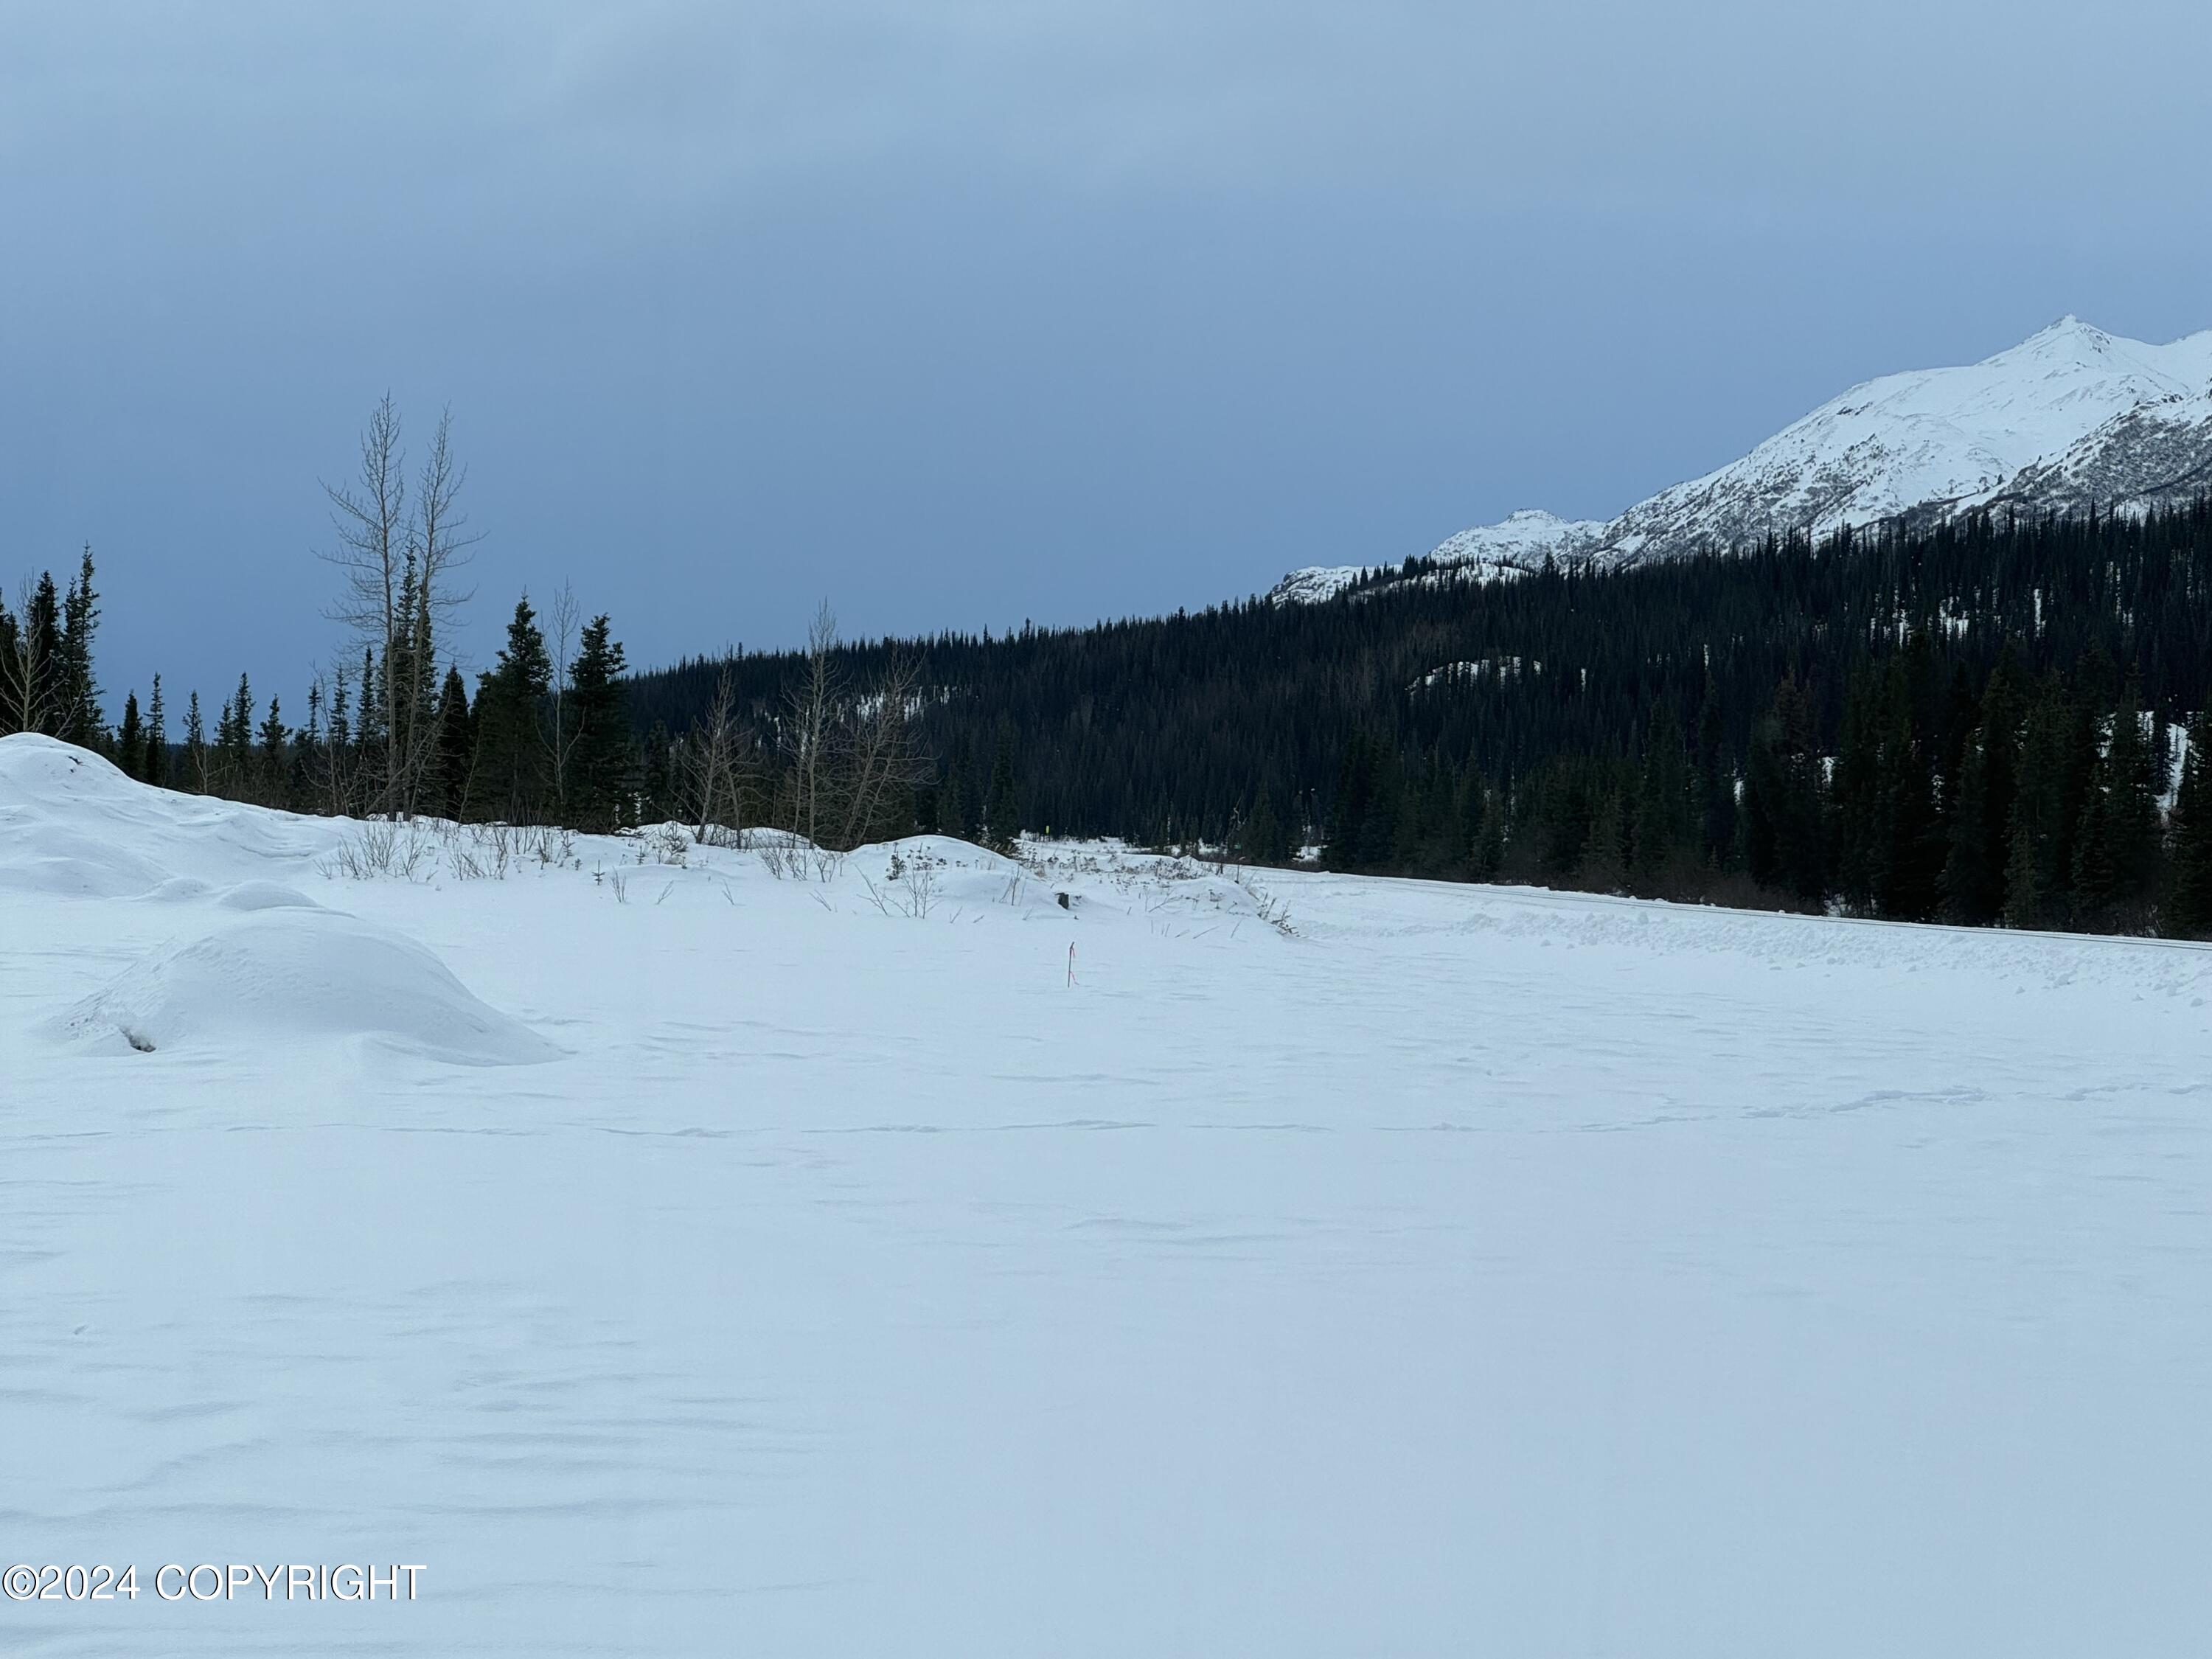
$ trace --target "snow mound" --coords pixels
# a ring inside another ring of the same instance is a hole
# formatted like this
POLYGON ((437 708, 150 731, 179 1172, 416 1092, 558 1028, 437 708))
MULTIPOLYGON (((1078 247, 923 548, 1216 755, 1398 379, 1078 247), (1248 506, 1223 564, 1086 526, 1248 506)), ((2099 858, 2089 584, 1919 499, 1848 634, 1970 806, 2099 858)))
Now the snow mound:
POLYGON ((239 884, 219 895, 214 902, 217 908, 240 912, 254 912, 278 908, 319 909, 325 908, 301 891, 282 884, 263 880, 252 880, 239 884))
POLYGON ((1024 916, 1059 907, 1054 891, 1023 863, 975 844, 942 836, 924 835, 863 847, 851 854, 851 865, 891 908, 908 914, 935 908, 982 910, 997 906, 1024 916))
POLYGON ((71 799, 92 804, 123 804, 143 788, 107 760, 88 750, 40 733, 17 733, 0 740, 0 807, 27 800, 71 799))
POLYGON ((143 894, 161 884, 167 874, 163 869, 108 841, 45 823, 16 824, 0 817, 0 889, 73 897, 110 898, 143 894))
POLYGON ((76 897, 111 898, 149 896, 173 902, 189 895, 167 885, 174 878, 206 883, 210 888, 263 878, 275 867, 305 874, 343 840, 350 825, 142 785, 97 755, 40 734, 19 733, 0 738, 0 887, 76 897))
MULTIPOLYGON (((517 1021, 480 1001, 428 949, 397 933, 331 911, 280 901, 199 939, 157 949, 60 1019, 58 1035, 110 1050, 123 1043, 144 1053, 208 1044, 268 1043, 302 1037, 371 1036, 453 1064, 527 1064, 558 1057, 562 1051, 517 1021)), ((289 891, 272 884, 250 884, 263 899, 289 891)))

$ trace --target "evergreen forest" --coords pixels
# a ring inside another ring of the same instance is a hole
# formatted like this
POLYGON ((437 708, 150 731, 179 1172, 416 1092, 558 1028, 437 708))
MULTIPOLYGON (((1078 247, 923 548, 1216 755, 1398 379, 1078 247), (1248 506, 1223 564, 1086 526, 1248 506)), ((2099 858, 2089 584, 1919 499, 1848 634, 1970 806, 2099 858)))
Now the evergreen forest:
MULTIPOLYGON (((1022 831, 1107 836, 1272 865, 1311 857, 1336 870, 1975 924, 2212 937, 2212 501, 2142 517, 1966 518, 1933 529, 1887 526, 1604 571, 1552 568, 1502 581, 1411 559, 1319 604, 1244 603, 1085 628, 840 643, 826 609, 804 651, 741 653, 633 674, 605 614, 584 618, 563 592, 550 618, 518 600, 496 659, 470 683, 439 647, 460 536, 441 430, 410 509, 348 490, 358 653, 307 691, 296 720, 243 678, 212 707, 131 689, 111 724, 92 653, 100 609, 91 551, 64 584, 46 574, 0 606, 0 731, 39 730, 102 753, 144 781, 309 812, 440 817, 613 832, 660 821, 792 829, 832 846, 929 830, 1007 846, 1022 831)), ((374 482, 378 432, 372 425, 362 477, 374 482)))

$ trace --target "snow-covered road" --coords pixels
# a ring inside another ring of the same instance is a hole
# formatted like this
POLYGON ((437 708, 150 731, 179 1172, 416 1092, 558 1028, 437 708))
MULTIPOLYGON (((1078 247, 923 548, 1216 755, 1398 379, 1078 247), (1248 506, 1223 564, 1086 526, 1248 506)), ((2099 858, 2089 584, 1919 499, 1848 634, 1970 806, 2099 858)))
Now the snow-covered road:
POLYGON ((1235 882, 1065 848, 1042 878, 949 843, 927 916, 886 914, 888 853, 861 855, 830 883, 775 878, 756 853, 689 851, 680 868, 612 842, 475 881, 434 852, 411 882, 326 875, 351 828, 148 792, 38 738, 6 738, 0 769, 0 1564, 163 1564, 423 1563, 415 1602, 0 1601, 0 1650, 37 1654, 1453 1655, 2141 1655, 2197 1652, 2212 1622, 2212 952, 2166 945, 1850 924, 1470 888, 1269 874, 1293 937, 1235 882), (451 971, 428 1000, 391 982, 416 946, 451 971))

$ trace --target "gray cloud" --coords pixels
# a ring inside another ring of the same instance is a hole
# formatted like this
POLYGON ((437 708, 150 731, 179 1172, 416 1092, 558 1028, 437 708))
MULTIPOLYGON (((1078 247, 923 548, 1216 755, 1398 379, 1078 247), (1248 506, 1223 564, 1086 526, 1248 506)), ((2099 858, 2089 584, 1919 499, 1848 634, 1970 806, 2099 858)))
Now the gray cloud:
POLYGON ((2205 101, 2164 86, 2212 46, 2208 14, 2178 3, 1632 4, 936 3, 99 6, 0 9, 0 475, 9 571, 94 540, 113 572, 108 627, 116 691, 161 665, 211 691, 238 665, 290 685, 319 654, 317 477, 340 468, 366 404, 389 386, 421 419, 451 400, 475 468, 487 604, 459 645, 478 655, 512 591, 574 574, 650 659, 734 638, 788 639, 823 589, 865 629, 1076 620, 1247 592, 1297 562, 1402 556, 1464 523, 1527 504, 1599 513, 1723 459, 1856 377, 1994 350, 2066 309, 2147 336, 2203 326, 2205 101))

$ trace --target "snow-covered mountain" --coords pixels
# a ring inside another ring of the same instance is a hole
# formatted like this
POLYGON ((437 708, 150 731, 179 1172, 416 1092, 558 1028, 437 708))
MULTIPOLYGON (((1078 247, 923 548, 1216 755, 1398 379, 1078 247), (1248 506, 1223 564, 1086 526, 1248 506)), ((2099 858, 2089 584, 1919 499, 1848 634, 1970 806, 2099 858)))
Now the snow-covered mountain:
MULTIPOLYGON (((1545 512, 1520 511, 1499 524, 1462 531, 1432 550, 1432 558, 1505 575, 1538 568, 1545 559, 1618 564, 1753 542, 1771 532, 1813 532, 1899 518, 1929 523, 1971 507, 2016 506, 2022 510, 2140 509, 2212 486, 2212 330, 2157 346, 2109 335, 2069 314, 2018 345, 1973 365, 1890 374, 1850 388, 1721 469, 1664 490, 1607 522, 1565 520, 1545 512)), ((1358 566, 1295 571, 1273 592, 1283 601, 1325 599, 1362 574, 1358 566)))

